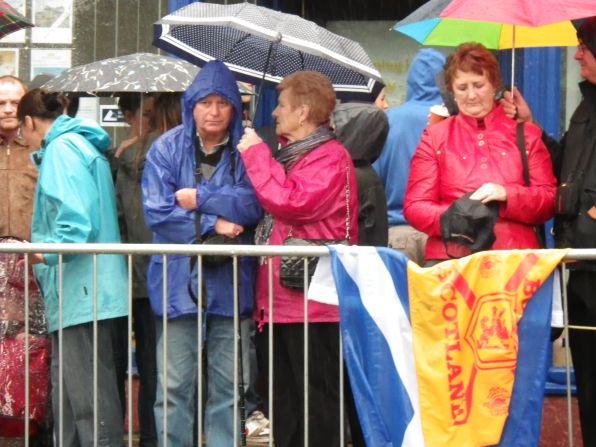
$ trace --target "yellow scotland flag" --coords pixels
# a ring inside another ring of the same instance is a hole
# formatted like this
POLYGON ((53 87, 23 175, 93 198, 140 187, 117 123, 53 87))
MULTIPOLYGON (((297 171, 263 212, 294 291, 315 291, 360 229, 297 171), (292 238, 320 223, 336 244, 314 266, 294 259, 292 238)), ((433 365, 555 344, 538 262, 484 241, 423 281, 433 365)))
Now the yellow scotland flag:
POLYGON ((443 262, 431 268, 422 268, 408 262, 408 289, 422 428, 426 447, 443 446, 473 447, 499 444, 504 425, 508 417, 519 351, 518 325, 526 305, 564 257, 565 250, 531 250, 525 251, 497 251, 483 252, 464 258, 443 262))

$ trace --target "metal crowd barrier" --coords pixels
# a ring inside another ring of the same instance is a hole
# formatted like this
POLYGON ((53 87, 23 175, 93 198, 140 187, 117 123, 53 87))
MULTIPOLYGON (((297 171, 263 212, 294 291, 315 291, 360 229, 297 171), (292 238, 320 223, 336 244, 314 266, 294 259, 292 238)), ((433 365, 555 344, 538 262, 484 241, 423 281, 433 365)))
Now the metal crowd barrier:
MULTIPOLYGON (((329 256, 328 248, 320 246, 290 247, 276 246, 144 244, 16 244, 0 244, 0 253, 16 254, 39 253, 55 253, 59 255, 60 274, 58 279, 60 294, 62 293, 62 267, 64 254, 85 254, 93 256, 94 292, 94 315, 97 311, 96 292, 97 254, 126 255, 128 263, 128 369, 127 406, 126 410, 128 422, 126 432, 129 447, 133 447, 133 410, 132 333, 132 260, 134 255, 162 255, 165 259, 170 255, 182 255, 197 256, 198 265, 202 266, 202 255, 227 255, 233 258, 234 304, 234 332, 238 332, 239 323, 238 300, 238 257, 246 256, 271 257, 289 255, 305 257, 305 266, 307 257, 320 257, 329 256)), ((305 428, 304 445, 308 446, 308 349, 308 305, 306 297, 307 281, 305 276, 304 285, 304 378, 304 424, 305 428)), ((198 445, 201 445, 203 407, 202 358, 203 330, 200 317, 198 318, 197 331, 198 357, 197 398, 198 414, 197 419, 198 445)), ((273 430, 274 423, 273 392, 273 330, 268 331, 268 416, 270 423, 269 447, 274 447, 273 430)), ((565 343, 565 352, 567 395, 568 445, 573 447, 571 376, 569 343, 565 343)), ((560 267, 563 279, 567 277, 566 263, 585 260, 596 260, 596 249, 574 249, 567 253, 560 267)), ((339 368, 340 412, 340 445, 345 445, 344 433, 343 358, 340 336, 339 368)), ((29 344, 29 270, 28 259, 25 255, 24 283, 25 287, 25 346, 27 351, 29 344)), ((234 389, 235 395, 234 414, 238 414, 238 344, 234 343, 234 389)), ((566 288, 562 289, 565 334, 569 328, 596 331, 596 327, 570 326, 568 321, 566 288)), ((25 355, 25 415, 29 415, 29 357, 25 355)), ((166 406, 163 423, 164 433, 168 433, 167 412, 167 369, 164 373, 164 402, 166 406)), ((59 379, 62 383, 63 362, 62 357, 62 330, 59 330, 59 379)), ((94 408, 97 408, 97 362, 94 360, 93 395, 94 408)), ((273 309, 272 278, 272 264, 269 258, 269 309, 273 309)), ((97 359, 97 318, 93 320, 93 357, 97 359)), ((95 416, 94 427, 94 446, 98 445, 98 422, 95 416)), ((167 339, 167 318, 163 316, 163 327, 164 347, 167 339)), ((235 417, 234 428, 234 438, 239 439, 239 420, 235 417)), ((165 310, 168 283, 164 280, 163 290, 165 310)), ((203 298, 200 286, 198 296, 198 307, 200 311, 203 298)), ((25 418, 25 434, 30 432, 30 419, 25 418)), ((167 263, 163 262, 163 277, 167 279, 167 263)), ((63 445, 62 433, 58 433, 57 445, 63 445)), ((59 415, 54 415, 62 428, 62 410, 59 415)), ((61 386, 58 398, 62 408, 63 395, 61 386)), ((161 354, 166 365, 167 353, 165 349, 161 354)), ((201 271, 199 267, 197 280, 201 283, 201 271)), ((24 445, 29 446, 30 440, 25 436, 24 445)), ((167 437, 164 437, 164 446, 167 447, 167 437)), ((62 316, 60 303, 60 323, 62 316)))

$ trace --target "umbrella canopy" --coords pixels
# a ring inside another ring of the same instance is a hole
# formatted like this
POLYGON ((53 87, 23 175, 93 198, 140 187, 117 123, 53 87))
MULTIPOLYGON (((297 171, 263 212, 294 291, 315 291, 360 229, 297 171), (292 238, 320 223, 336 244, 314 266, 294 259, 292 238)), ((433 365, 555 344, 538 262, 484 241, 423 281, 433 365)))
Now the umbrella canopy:
POLYGON ((85 92, 97 94, 110 94, 116 92, 137 92, 141 93, 160 92, 175 92, 184 91, 190 84, 198 72, 198 67, 176 58, 148 53, 135 53, 133 54, 106 59, 68 69, 46 83, 42 87, 50 91, 71 92, 85 92))
POLYGON ((35 26, 32 23, 28 22, 26 18, 16 11, 5 1, 0 1, 0 39, 12 33, 22 29, 35 26))
POLYGON ((225 63, 237 76, 239 80, 255 83, 263 80, 269 83, 278 83, 286 76, 299 70, 311 70, 320 72, 329 77, 339 98, 347 99, 374 100, 384 86, 381 76, 361 46, 356 42, 330 32, 314 23, 293 15, 283 13, 248 3, 224 5, 195 2, 159 20, 155 25, 154 44, 199 66, 216 59, 225 63))
POLYGON ((462 43, 472 41, 479 42, 491 49, 512 49, 511 77, 512 81, 512 92, 515 69, 515 48, 526 47, 571 46, 577 45, 576 31, 570 20, 596 15, 596 3, 591 0, 501 0, 497 3, 492 0, 430 0, 433 5, 425 10, 429 17, 424 18, 417 14, 417 22, 412 22, 411 15, 396 24, 393 29, 410 37, 425 45, 440 46, 456 46, 462 43))
MULTIPOLYGON (((568 17, 561 15, 541 26, 527 25, 520 25, 520 23, 531 23, 531 16, 523 20, 517 9, 523 10, 523 4, 543 3, 546 10, 551 6, 557 10, 556 4, 564 2, 556 0, 506 0, 516 3, 516 7, 511 6, 507 11, 500 1, 497 7, 493 7, 494 2, 485 0, 431 0, 402 20, 394 25, 393 29, 412 38, 423 45, 432 46, 455 46, 472 41, 478 42, 490 49, 504 49, 530 47, 565 46, 577 46, 576 30, 570 20, 587 16, 579 13, 577 9, 568 17), (468 7, 479 15, 478 11, 484 11, 483 18, 470 19, 447 17, 447 14, 458 14, 462 12, 461 4, 466 1, 472 4, 468 7), (500 22, 508 11, 513 11, 510 20, 500 22), (490 14, 494 11, 495 15, 490 14)), ((596 4, 587 9, 592 10, 590 15, 596 14, 596 4)), ((545 23, 535 19, 535 23, 545 23)))
POLYGON ((566 20, 570 20, 588 17, 596 15, 596 3, 592 0, 501 0, 497 1, 475 0, 453 0, 441 14, 441 18, 449 18, 482 21, 534 27, 538 27, 566 20))

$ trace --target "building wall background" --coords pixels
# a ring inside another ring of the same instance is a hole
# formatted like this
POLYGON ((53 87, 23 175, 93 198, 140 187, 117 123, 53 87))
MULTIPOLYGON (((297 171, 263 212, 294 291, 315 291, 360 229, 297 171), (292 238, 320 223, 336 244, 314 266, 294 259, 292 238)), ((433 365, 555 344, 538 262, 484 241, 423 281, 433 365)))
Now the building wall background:
MULTIPOLYGON (((29 82, 39 73, 58 74, 62 69, 106 58, 137 52, 159 52, 152 44, 153 33, 152 24, 173 9, 188 4, 192 0, 7 0, 14 7, 35 23, 37 27, 18 32, 0 40, 0 74, 14 74, 29 82)), ((325 25, 332 31, 360 42, 382 74, 387 85, 388 97, 391 106, 397 106, 405 100, 405 78, 409 65, 419 46, 411 40, 389 29, 394 23, 422 4, 425 0, 409 0, 401 2, 378 0, 374 2, 349 2, 340 8, 328 2, 314 2, 310 0, 259 0, 259 4, 281 9, 286 12, 304 14, 306 18, 325 25), (384 17, 392 17, 392 20, 377 20, 384 17), (359 17, 358 21, 349 19, 359 17)), ((574 49, 562 51, 561 71, 556 78, 561 87, 560 130, 566 128, 570 115, 579 101, 579 92, 576 85, 579 79, 577 64, 573 59, 574 49)), ((557 68, 530 66, 523 69, 541 71, 557 68)), ((554 95, 557 89, 549 89, 545 94, 554 95)), ((444 48, 439 50, 447 54, 453 49, 444 48)), ((211 0, 218 3, 226 3, 226 0, 211 0)))

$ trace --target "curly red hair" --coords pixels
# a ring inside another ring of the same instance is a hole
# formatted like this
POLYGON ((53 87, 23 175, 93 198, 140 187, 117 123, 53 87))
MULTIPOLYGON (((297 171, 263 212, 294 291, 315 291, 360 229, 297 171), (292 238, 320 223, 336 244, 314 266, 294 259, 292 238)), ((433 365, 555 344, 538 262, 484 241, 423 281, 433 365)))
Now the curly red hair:
POLYGON ((494 54, 480 43, 466 43, 459 46, 455 52, 447 58, 444 75, 445 80, 445 84, 449 92, 453 93, 453 83, 457 71, 482 75, 486 76, 496 91, 502 87, 502 81, 498 62, 494 54))

